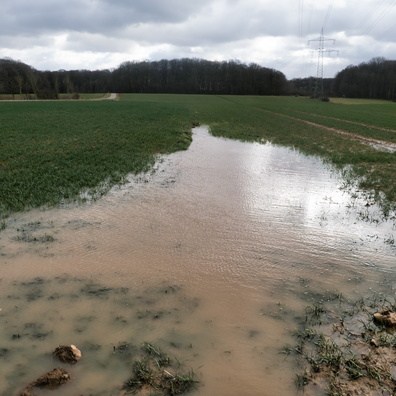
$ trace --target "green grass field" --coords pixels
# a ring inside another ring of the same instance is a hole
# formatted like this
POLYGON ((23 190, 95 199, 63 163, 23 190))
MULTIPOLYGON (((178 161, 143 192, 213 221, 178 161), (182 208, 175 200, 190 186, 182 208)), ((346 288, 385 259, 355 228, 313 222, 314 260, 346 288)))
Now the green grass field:
POLYGON ((0 102, 1 145, 0 150, 0 218, 4 218, 11 213, 47 204, 54 205, 66 199, 75 199, 84 189, 94 196, 104 194, 113 184, 122 183, 127 174, 147 170, 154 163, 156 154, 173 152, 188 147, 191 127, 194 122, 210 125, 212 135, 250 141, 267 141, 296 148, 306 154, 321 156, 324 160, 342 168, 350 164, 348 177, 352 180, 359 179, 361 187, 374 192, 375 198, 381 201, 385 212, 396 205, 396 180, 395 176, 396 152, 378 151, 371 146, 324 129, 319 126, 335 128, 362 136, 396 143, 396 133, 383 129, 396 129, 396 104, 388 102, 360 104, 327 103, 304 98, 290 97, 219 96, 181 95, 132 95, 122 95, 120 101, 56 101, 0 102), (303 121, 308 121, 318 125, 309 125, 303 121))
POLYGON ((188 148, 190 143, 191 117, 186 116, 188 110, 183 107, 164 102, 142 103, 119 102, 111 101, 77 102, 34 102, 0 103, 1 144, 0 149, 0 209, 1 217, 6 217, 9 213, 48 204, 55 204, 63 200, 77 197, 83 189, 95 196, 105 193, 110 186, 122 182, 125 175, 131 172, 140 172, 148 169, 154 162, 156 153, 166 153, 188 148))

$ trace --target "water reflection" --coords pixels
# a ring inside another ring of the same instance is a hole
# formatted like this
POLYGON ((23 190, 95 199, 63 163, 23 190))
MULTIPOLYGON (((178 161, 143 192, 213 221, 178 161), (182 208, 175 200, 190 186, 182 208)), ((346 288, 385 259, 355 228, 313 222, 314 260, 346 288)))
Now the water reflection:
POLYGON ((125 341, 159 343, 198 371, 203 384, 197 394, 262 395, 265 388, 268 394, 295 395, 294 366, 277 352, 289 340, 294 318, 279 314, 280 303, 294 313, 305 308, 308 290, 318 292, 337 289, 346 294, 361 295, 391 273, 395 260, 395 251, 382 241, 393 232, 391 223, 373 224, 357 220, 357 209, 365 202, 352 202, 349 195, 340 190, 338 177, 317 159, 306 157, 292 150, 267 144, 244 143, 211 137, 205 128, 198 128, 189 151, 172 154, 159 161, 155 173, 135 178, 127 185, 113 189, 109 195, 97 202, 79 206, 20 214, 10 221, 7 229, 0 233, 1 274, 0 315, 6 324, 0 330, 0 351, 7 350, 6 369, 0 373, 0 392, 7 396, 52 367, 48 352, 59 344, 72 343, 85 350, 86 358, 74 368, 75 381, 56 394, 117 394, 130 369, 112 357, 113 346, 125 341))

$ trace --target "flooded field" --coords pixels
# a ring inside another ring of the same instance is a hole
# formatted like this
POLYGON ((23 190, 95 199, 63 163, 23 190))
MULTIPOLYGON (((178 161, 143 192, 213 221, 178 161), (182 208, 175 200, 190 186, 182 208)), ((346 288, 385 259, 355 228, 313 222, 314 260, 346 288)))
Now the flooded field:
MULTIPOLYGON (((76 206, 22 213, 9 219, 6 229, 0 232, 0 395, 19 395, 26 385, 41 375, 59 366, 67 368, 73 380, 56 390, 56 395, 121 395, 123 385, 131 375, 131 360, 143 342, 149 342, 165 351, 187 371, 193 370, 199 383, 191 395, 297 395, 294 381, 297 370, 295 363, 280 352, 284 345, 293 343, 291 331, 307 305, 324 292, 341 293, 352 298, 369 295, 373 291, 385 292, 394 282, 395 247, 392 242, 395 231, 393 223, 380 220, 375 206, 340 189, 341 180, 318 159, 306 157, 292 150, 267 144, 252 144, 214 138, 203 128, 196 128, 190 149, 160 159, 154 171, 113 190, 101 200, 76 206), (72 367, 59 363, 50 355, 56 346, 74 343, 83 353, 81 361, 72 367)), ((50 390, 35 390, 34 395, 54 394, 50 390)))

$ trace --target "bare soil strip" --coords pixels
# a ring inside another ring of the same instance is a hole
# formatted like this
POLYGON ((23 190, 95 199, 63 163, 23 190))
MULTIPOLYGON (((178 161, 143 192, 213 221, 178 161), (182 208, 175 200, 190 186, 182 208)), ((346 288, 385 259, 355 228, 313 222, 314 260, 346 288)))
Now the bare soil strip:
MULTIPOLYGON (((274 114, 297 121, 316 127, 335 133, 345 136, 358 141, 372 145, 374 145, 379 148, 383 148, 389 150, 396 150, 396 144, 394 143, 384 141, 366 137, 356 134, 341 130, 329 127, 324 126, 320 124, 283 114, 267 110, 260 109, 272 114, 274 114)), ((345 121, 344 119, 340 121, 345 121)))
POLYGON ((106 99, 111 100, 113 100, 117 98, 117 94, 115 93, 111 93, 109 97, 106 99))
POLYGON ((363 126, 368 128, 380 130, 393 133, 396 133, 396 130, 384 128, 376 126, 366 124, 337 118, 333 117, 316 114, 296 110, 292 109, 288 109, 290 110, 297 113, 307 114, 310 115, 323 118, 331 119, 357 125, 363 126))
POLYGON ((117 94, 115 93, 109 93, 111 94, 106 94, 102 97, 101 98, 93 99, 94 100, 99 100, 97 101, 106 100, 116 100, 117 98, 117 94))

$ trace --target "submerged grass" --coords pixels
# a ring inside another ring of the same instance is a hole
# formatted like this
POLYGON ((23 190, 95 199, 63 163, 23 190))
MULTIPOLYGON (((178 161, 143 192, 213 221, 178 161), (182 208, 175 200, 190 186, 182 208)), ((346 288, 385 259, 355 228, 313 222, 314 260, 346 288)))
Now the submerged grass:
POLYGON ((338 301, 322 302, 322 308, 318 310, 318 306, 307 307, 305 319, 300 323, 300 328, 292 332, 297 344, 293 346, 285 346, 281 351, 290 357, 294 355, 300 367, 300 371, 295 378, 296 387, 308 394, 318 394, 319 390, 328 395, 373 394, 394 394, 396 387, 396 380, 392 373, 396 356, 395 349, 396 337, 391 330, 375 323, 373 319, 373 314, 386 309, 395 310, 396 306, 382 295, 378 294, 355 302, 346 300, 341 295, 338 301))
POLYGON ((178 370, 180 367, 180 362, 176 359, 172 359, 164 352, 159 348, 145 341, 141 349, 141 353, 137 355, 132 364, 132 376, 124 384, 123 388, 127 393, 138 394, 146 394, 154 391, 156 395, 172 396, 182 394, 188 392, 197 387, 198 383, 194 370, 179 372, 178 370))
POLYGON ((1 140, 0 151, 0 220, 10 213, 46 204, 54 205, 62 201, 79 197, 83 190, 90 196, 98 197, 104 194, 112 185, 124 182, 127 173, 138 173, 149 169, 153 164, 158 153, 168 153, 189 147, 191 139, 191 125, 208 124, 213 135, 248 141, 269 142, 295 148, 309 155, 317 155, 343 170, 348 186, 356 183, 381 204, 386 216, 396 205, 396 152, 381 150, 347 136, 339 135, 321 127, 330 127, 361 136, 396 143, 396 103, 380 102, 361 104, 328 103, 296 97, 278 97, 132 94, 121 96, 121 101, 29 102, 0 103, 1 140), (307 120, 317 125, 307 124, 307 120))

